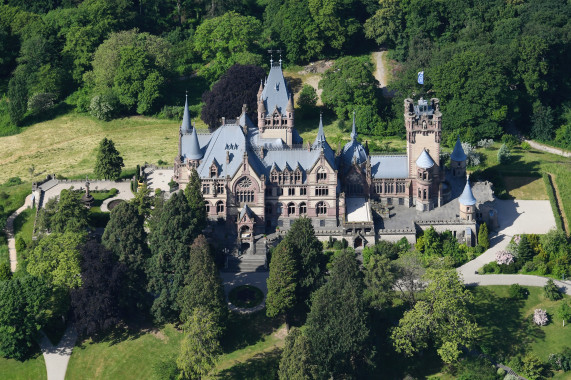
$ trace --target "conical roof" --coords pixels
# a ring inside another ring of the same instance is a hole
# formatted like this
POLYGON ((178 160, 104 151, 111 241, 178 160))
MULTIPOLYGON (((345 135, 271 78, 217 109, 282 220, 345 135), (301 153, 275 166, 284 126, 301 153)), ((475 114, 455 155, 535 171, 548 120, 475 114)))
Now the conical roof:
POLYGON ((465 206, 471 206, 476 204, 476 200, 474 196, 473 195, 470 184, 469 178, 467 176, 467 179, 465 187, 463 191, 463 192, 459 198, 459 203, 465 206))
POLYGON ((353 123, 352 127, 351 140, 344 147, 342 153, 342 157, 346 165, 351 165, 355 163, 360 164, 364 163, 367 159, 367 155, 365 150, 363 146, 358 142, 357 137, 356 127, 355 120, 355 113, 353 113, 353 123))
POLYGON ((191 123, 191 121, 188 106, 188 95, 186 95, 186 97, 184 109, 183 118, 180 130, 181 130, 181 133, 185 134, 190 133, 192 128, 191 123))
POLYGON ((432 168, 435 164, 435 163, 428 153, 424 148, 422 152, 416 161, 416 165, 421 168, 426 169, 432 168))
POLYGON ((454 149, 450 157, 452 159, 450 160, 459 161, 465 161, 467 157, 462 147, 462 145, 459 136, 458 136, 454 149))
POLYGON ((323 127, 322 114, 320 114, 320 119, 318 133, 314 142, 312 146, 314 148, 323 148, 326 143, 326 140, 323 127))
POLYGON ((196 130, 196 128, 192 128, 191 137, 189 143, 189 147, 188 151, 187 158, 193 160, 198 160, 202 159, 203 155, 201 150, 200 147, 196 130))

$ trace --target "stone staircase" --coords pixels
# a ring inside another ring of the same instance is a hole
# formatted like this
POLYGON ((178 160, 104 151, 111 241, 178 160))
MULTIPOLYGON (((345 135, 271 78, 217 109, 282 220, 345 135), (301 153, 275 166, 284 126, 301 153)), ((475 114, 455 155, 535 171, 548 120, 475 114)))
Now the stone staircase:
POLYGON ((267 271, 266 264, 266 246, 265 239, 260 239, 256 241, 255 246, 250 248, 243 254, 239 256, 237 250, 234 251, 232 255, 228 256, 227 266, 223 271, 230 272, 260 272, 267 271))

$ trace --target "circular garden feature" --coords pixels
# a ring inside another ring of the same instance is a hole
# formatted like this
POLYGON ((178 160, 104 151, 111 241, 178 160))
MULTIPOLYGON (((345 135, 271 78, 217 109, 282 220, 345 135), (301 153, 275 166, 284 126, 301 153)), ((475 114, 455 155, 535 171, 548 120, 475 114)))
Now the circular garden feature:
POLYGON ((242 285, 234 288, 230 290, 228 297, 230 302, 235 306, 241 308, 252 308, 259 305, 263 301, 264 297, 263 292, 259 288, 249 285, 242 285))
POLYGON ((109 202, 107 206, 110 211, 114 209, 116 207, 121 203, 125 201, 121 199, 117 199, 109 202))

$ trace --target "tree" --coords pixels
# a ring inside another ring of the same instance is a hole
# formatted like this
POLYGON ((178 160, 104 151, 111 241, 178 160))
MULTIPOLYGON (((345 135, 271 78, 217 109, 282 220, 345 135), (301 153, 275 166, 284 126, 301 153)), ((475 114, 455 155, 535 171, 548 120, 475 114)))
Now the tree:
POLYGON ((523 234, 519 243, 517 250, 517 256, 521 263, 524 263, 528 261, 532 260, 533 256, 534 256, 534 252, 529 241, 528 235, 524 234, 523 234))
MULTIPOLYGON (((335 111, 338 118, 346 119, 351 113, 357 105, 378 107, 375 93, 378 83, 372 73, 373 68, 371 63, 367 60, 355 57, 344 57, 337 60, 333 66, 325 73, 319 84, 319 88, 323 89, 321 97, 324 105, 329 108, 335 111)), ((362 128, 366 126, 357 126, 362 128)))
POLYGON ((314 366, 311 361, 311 354, 307 337, 302 332, 299 328, 292 327, 285 339, 285 344, 279 365, 279 370, 278 374, 280 380, 308 380, 313 379, 314 366))
POLYGON ((8 108, 11 122, 15 125, 20 125, 23 119, 27 109, 27 98, 28 96, 27 83, 26 79, 21 71, 16 71, 15 75, 10 79, 8 87, 8 98, 11 100, 8 104, 8 108))
POLYGON ((87 219, 89 213, 81 201, 81 194, 67 189, 63 189, 60 194, 59 199, 53 199, 48 201, 43 209, 40 210, 38 224, 39 229, 44 231, 60 233, 69 232, 79 233, 84 232, 88 224, 87 219))
POLYGON ((286 324, 286 328, 289 329, 289 319, 288 314, 296 304, 297 269, 294 254, 289 245, 283 240, 272 252, 272 258, 270 264, 270 273, 267 282, 268 293, 266 299, 266 313, 268 317, 275 317, 281 314, 285 314, 286 324))
POLYGON ((220 332, 220 328, 216 324, 216 318, 206 310, 201 308, 196 308, 184 326, 184 336, 181 344, 181 348, 177 360, 177 365, 181 372, 182 379, 199 379, 207 375, 214 367, 221 352, 219 340, 220 332))
POLYGON ((476 323, 472 321, 468 308, 472 301, 472 297, 469 291, 465 289, 456 272, 448 270, 431 270, 425 275, 424 280, 429 282, 426 291, 427 298, 417 302, 411 310, 406 311, 398 326, 391 332, 391 338, 396 351, 410 356, 428 347, 429 342, 433 341, 442 360, 447 363, 452 363, 456 361, 461 353, 461 347, 469 347, 476 337, 477 327, 476 323))
POLYGON ((478 234, 478 245, 481 246, 484 251, 488 249, 489 249, 490 244, 489 240, 487 224, 485 222, 480 225, 480 228, 478 234))
POLYGON ((152 71, 143 82, 143 90, 138 94, 137 113, 141 114, 150 115, 156 110, 162 97, 161 93, 166 81, 164 77, 156 71, 152 71))
POLYGON ((560 304, 557 310, 557 316, 562 319, 563 328, 565 326, 565 322, 571 319, 571 308, 568 303, 564 300, 560 303, 560 304))
POLYGON ((118 179, 121 173, 121 168, 124 167, 123 159, 119 154, 112 140, 105 138, 100 143, 98 148, 94 173, 99 178, 111 179, 115 180, 118 179))
POLYGON ((497 154, 498 163, 501 164, 506 164, 509 160, 511 156, 511 153, 509 149, 506 145, 507 144, 502 144, 497 154))
POLYGON ((324 40, 333 50, 342 51, 347 49, 361 30, 361 25, 354 16, 356 6, 355 1, 331 0, 309 0, 308 4, 311 15, 323 35, 325 36, 324 40))
POLYGON ((199 235, 194 241, 190 249, 190 253, 189 270, 186 276, 185 285, 180 292, 177 298, 178 303, 181 311, 180 316, 181 321, 185 322, 189 320, 194 310, 198 308, 205 310, 211 315, 217 326, 221 326, 227 314, 227 308, 223 286, 209 245, 204 235, 199 235))
POLYGON ((389 47, 394 48, 399 37, 403 31, 403 14, 401 2, 397 0, 379 0, 380 7, 373 16, 366 21, 364 25, 365 34, 367 38, 374 39, 377 44, 381 45, 385 45, 389 47))
POLYGON ((555 128, 553 111, 551 107, 543 105, 539 103, 534 105, 533 110, 533 114, 531 118, 532 125, 531 128, 531 136, 535 139, 544 141, 548 141, 552 139, 554 132, 555 128))
POLYGON ((27 269, 28 273, 34 276, 42 278, 48 285, 58 288, 70 289, 79 287, 82 283, 80 262, 81 256, 80 247, 84 244, 85 238, 85 234, 81 233, 67 232, 62 233, 53 233, 42 238, 27 258, 27 269))
POLYGON ((10 264, 6 262, 4 262, 0 264, 0 281, 6 281, 11 279, 12 278, 12 274, 10 266, 10 264))
POLYGON ((206 226, 207 220, 204 198, 202 192, 201 181, 196 170, 193 168, 190 174, 189 182, 186 187, 184 193, 189 205, 191 220, 191 228, 199 233, 203 231, 206 226))
POLYGON ((396 280, 395 271, 391 263, 391 261, 387 256, 381 255, 379 256, 375 255, 370 258, 368 265, 365 267, 364 272, 365 277, 364 280, 365 286, 364 297, 370 307, 380 310, 391 305, 393 297, 393 289, 396 280))
POLYGON ((299 107, 301 112, 305 112, 309 111, 315 107, 317 103, 318 97, 316 91, 312 86, 308 85, 304 85, 299 95, 297 102, 298 107, 299 107))
POLYGON ((44 326, 47 320, 46 306, 50 297, 50 293, 44 282, 38 278, 30 276, 17 277, 7 281, 0 281, 0 355, 7 358, 13 358, 19 360, 25 359, 34 345, 40 329, 44 326))
POLYGON ((204 93, 202 97, 204 104, 201 113, 201 119, 212 129, 217 127, 222 117, 237 117, 241 114, 243 105, 246 104, 247 110, 251 113, 257 109, 257 94, 261 81, 267 73, 260 67, 253 65, 245 65, 235 64, 229 68, 225 74, 213 85, 211 90, 204 93))
POLYGON ((147 282, 147 277, 145 271, 146 262, 150 256, 150 254, 147 244, 147 235, 144 229, 144 217, 139 213, 135 204, 130 202, 122 202, 111 211, 109 222, 106 227, 101 240, 103 246, 114 253, 116 260, 126 267, 123 283, 121 290, 121 303, 123 308, 127 311, 136 312, 140 312, 145 309, 148 297, 146 292, 147 282))
POLYGON ((157 322, 162 323, 176 320, 180 313, 180 308, 177 302, 177 297, 184 284, 184 280, 189 272, 190 258, 188 248, 196 237, 199 232, 192 229, 188 202, 182 193, 175 193, 164 205, 159 219, 150 234, 149 243, 151 254, 147 264, 147 273, 149 281, 148 290, 155 296, 151 309, 153 315, 157 322))
POLYGON ((298 264, 298 281, 297 296, 298 302, 306 302, 309 298, 310 294, 317 289, 323 284, 325 272, 326 259, 323 253, 323 244, 316 238, 314 229, 310 219, 304 217, 294 221, 289 230, 285 238, 286 243, 291 251, 296 255, 296 260, 298 264))
POLYGON ((111 252, 95 241, 89 240, 82 249, 82 255, 81 272, 82 284, 80 288, 71 290, 71 305, 75 320, 74 325, 80 336, 92 336, 97 335, 117 325, 120 320, 120 310, 119 303, 123 279, 126 270, 125 266, 119 263, 111 252))
POLYGON ((144 183, 137 191, 134 197, 131 202, 136 208, 138 212, 138 214, 144 218, 147 218, 151 213, 152 204, 153 202, 150 196, 151 191, 148 187, 146 183, 144 183))
POLYGON ((357 376, 365 374, 372 355, 372 346, 369 340, 370 333, 367 320, 368 316, 362 295, 364 289, 363 282, 354 253, 343 251, 333 260, 328 281, 314 293, 310 311, 307 318, 306 333, 311 350, 311 356, 318 372, 318 378, 341 378, 345 376, 357 376))
POLYGON ((424 289, 425 285, 421 279, 425 272, 420 255, 415 252, 408 252, 402 255, 395 263, 396 269, 396 279, 395 286, 401 293, 401 297, 412 306, 416 303, 416 293, 421 290, 424 289))
POLYGON ((555 301, 559 300, 563 298, 563 296, 559 290, 559 289, 552 279, 548 279, 548 280, 545 286, 543 287, 544 291, 544 296, 548 299, 554 301, 555 301))

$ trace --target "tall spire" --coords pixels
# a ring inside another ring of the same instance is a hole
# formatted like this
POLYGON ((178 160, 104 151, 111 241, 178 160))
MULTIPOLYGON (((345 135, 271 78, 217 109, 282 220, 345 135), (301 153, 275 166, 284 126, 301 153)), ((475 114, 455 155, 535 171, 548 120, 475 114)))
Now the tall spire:
POLYGON ((185 134, 190 133, 192 128, 191 123, 188 106, 188 95, 186 92, 186 97, 184 109, 183 118, 180 130, 181 130, 181 133, 185 134))
POLYGON ((322 148, 326 142, 325 134, 324 133, 322 117, 322 113, 320 113, 320 119, 318 133, 312 147, 315 148, 321 147, 322 148))
POLYGON ((455 146, 451 155, 451 160, 458 161, 458 162, 465 161, 467 157, 462 147, 461 140, 460 142, 460 138, 458 135, 457 140, 455 146))
POLYGON ((353 119, 352 128, 351 139, 354 140, 357 138, 356 126, 355 119, 355 111, 353 111, 353 119))

